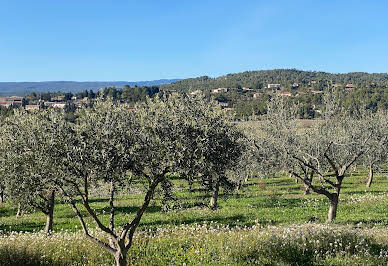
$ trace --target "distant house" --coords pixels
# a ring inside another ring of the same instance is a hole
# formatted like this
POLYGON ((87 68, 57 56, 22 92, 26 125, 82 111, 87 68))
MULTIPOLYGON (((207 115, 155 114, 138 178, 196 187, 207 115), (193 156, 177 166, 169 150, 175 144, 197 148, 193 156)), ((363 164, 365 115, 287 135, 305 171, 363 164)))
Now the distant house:
POLYGON ((46 101, 42 104, 46 107, 51 107, 55 104, 57 103, 55 102, 47 101, 46 103, 46 101))
POLYGON ((256 98, 260 98, 261 94, 259 93, 254 93, 253 96, 253 98, 258 99, 256 98))
POLYGON ((39 110, 40 109, 40 105, 25 105, 25 110, 39 110))
POLYGON ((0 102, 0 106, 3 107, 7 108, 13 105, 9 102, 7 102, 3 101, 5 102, 0 102))
POLYGON ((188 94, 192 96, 200 94, 202 92, 199 90, 197 90, 195 91, 191 92, 188 94))
POLYGON ((345 89, 346 90, 348 91, 351 90, 355 89, 355 86, 352 84, 346 84, 345 89))
POLYGON ((275 89, 280 88, 280 84, 268 84, 267 87, 269 89, 277 88, 275 89))
POLYGON ((248 87, 242 87, 242 90, 246 92, 252 91, 254 90, 248 87))
POLYGON ((284 91, 276 93, 281 96, 292 97, 292 93, 291 92, 284 91))
POLYGON ((218 89, 213 89, 212 92, 214 95, 216 93, 227 92, 231 89, 228 88, 216 88, 218 89))
POLYGON ((229 104, 225 102, 219 102, 219 105, 224 108, 229 106, 229 104))
POLYGON ((38 104, 27 104, 27 105, 23 107, 27 110, 38 110, 40 109, 40 105, 38 104))
POLYGON ((10 97, 1 97, 0 100, 0 106, 4 107, 17 106, 22 106, 24 98, 19 96, 12 96, 10 97))
POLYGON ((58 108, 62 109, 65 108, 66 104, 66 102, 55 102, 49 101, 51 102, 44 102, 44 106, 47 107, 51 107, 58 108))
POLYGON ((9 96, 11 97, 6 97, 6 100, 11 101, 21 101, 25 98, 24 97, 16 96, 9 96))
POLYGON ((316 94, 322 94, 323 92, 324 91, 316 90, 311 90, 311 93, 316 94))
POLYGON ((53 104, 53 107, 56 108, 64 109, 66 105, 66 102, 55 102, 57 103, 53 104))

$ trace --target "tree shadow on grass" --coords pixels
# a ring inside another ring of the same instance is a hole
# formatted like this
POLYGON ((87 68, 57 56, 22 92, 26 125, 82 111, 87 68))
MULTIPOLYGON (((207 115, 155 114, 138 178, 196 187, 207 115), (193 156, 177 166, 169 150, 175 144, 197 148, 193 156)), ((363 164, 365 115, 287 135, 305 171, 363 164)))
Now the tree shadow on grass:
POLYGON ((36 252, 32 252, 27 249, 22 249, 11 246, 2 246, 0 249, 0 265, 14 266, 18 266, 22 265, 26 266, 45 265, 61 265, 61 262, 57 261, 53 261, 47 257, 44 258, 44 261, 42 261, 42 254, 36 252))
POLYGON ((0 205, 0 217, 7 217, 11 216, 16 215, 16 212, 12 211, 10 208, 2 207, 0 205))
MULTIPOLYGON (((139 209, 139 207, 137 206, 117 206, 116 208, 115 206, 116 212, 116 213, 120 213, 129 214, 136 213, 139 209)), ((146 210, 146 213, 154 213, 161 212, 161 207, 159 206, 148 206, 146 210)))
MULTIPOLYGON (((187 225, 198 224, 202 224, 206 223, 207 224, 214 223, 218 224, 227 225, 231 227, 234 227, 243 225, 248 226, 252 226, 256 224, 256 222, 251 220, 249 217, 245 217, 241 215, 233 215, 235 216, 217 217, 208 217, 210 216, 202 217, 190 218, 183 221, 175 220, 176 221, 167 220, 169 221, 164 220, 148 221, 141 222, 141 227, 159 227, 165 225, 173 225, 175 226, 184 224, 187 225)), ((279 224, 279 221, 269 220, 259 220, 260 225, 275 225, 279 224)))
POLYGON ((34 232, 42 230, 44 227, 44 225, 36 223, 26 222, 20 222, 22 223, 9 225, 0 224, 0 231, 3 231, 4 233, 13 232, 11 231, 20 232, 34 232))
POLYGON ((374 193, 380 193, 384 191, 372 190, 368 190, 366 191, 344 191, 340 193, 343 194, 350 195, 365 194, 363 195, 367 194, 374 193))
POLYGON ((351 224, 356 227, 362 228, 363 227, 372 228, 376 226, 388 226, 388 220, 381 220, 373 219, 369 220, 363 219, 356 219, 358 220, 348 221, 336 221, 337 224, 342 224, 347 225, 351 224))
POLYGON ((304 201, 300 199, 293 199, 275 198, 274 198, 269 197, 265 198, 259 202, 253 203, 251 203, 251 206, 257 208, 257 209, 268 208, 282 207, 287 208, 291 208, 300 207, 304 206, 304 201))

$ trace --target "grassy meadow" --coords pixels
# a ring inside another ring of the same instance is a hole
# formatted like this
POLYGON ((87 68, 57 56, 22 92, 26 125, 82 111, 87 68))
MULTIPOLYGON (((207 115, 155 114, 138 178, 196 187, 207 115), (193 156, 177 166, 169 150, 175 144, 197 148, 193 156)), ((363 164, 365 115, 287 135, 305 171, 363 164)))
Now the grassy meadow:
MULTIPOLYGON (((219 208, 213 211, 206 207, 210 197, 199 189, 189 192, 182 180, 175 180, 175 199, 163 203, 163 196, 158 193, 144 216, 135 239, 135 243, 128 256, 129 262, 135 265, 183 265, 187 264, 232 265, 247 265, 251 264, 282 265, 296 264, 326 265, 388 265, 388 171, 377 174, 371 188, 365 188, 365 172, 360 171, 345 179, 340 201, 336 224, 325 225, 328 206, 327 198, 316 194, 304 195, 302 183, 297 184, 294 179, 281 175, 268 178, 254 178, 239 190, 232 194, 221 194, 219 200, 219 208)), ((54 214, 54 234, 48 237, 39 231, 44 228, 45 217, 42 213, 32 210, 26 211, 22 217, 16 218, 16 207, 8 202, 3 204, 0 209, 0 265, 101 265, 114 263, 113 258, 99 247, 83 239, 78 221, 70 207, 63 200, 57 200, 54 214)), ((117 223, 123 224, 133 217, 142 200, 141 190, 143 186, 140 185, 129 193, 123 192, 117 203, 117 223)), ((103 188, 98 188, 94 193, 93 207, 107 225, 109 217, 108 200, 103 188)), ((94 227, 92 220, 87 218, 90 227, 94 227)), ((95 234, 103 238, 102 234, 95 230, 95 234)))

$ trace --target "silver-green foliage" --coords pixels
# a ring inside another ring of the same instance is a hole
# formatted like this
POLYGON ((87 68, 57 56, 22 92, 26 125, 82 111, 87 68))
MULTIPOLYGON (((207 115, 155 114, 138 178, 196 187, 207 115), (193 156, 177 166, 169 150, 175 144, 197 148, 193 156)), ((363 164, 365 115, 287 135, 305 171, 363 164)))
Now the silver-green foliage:
POLYGON ((80 221, 85 235, 88 239, 101 245, 115 257, 116 263, 122 265, 126 263, 126 255, 131 246, 134 233, 159 184, 167 195, 171 192, 170 174, 177 174, 191 181, 198 180, 203 183, 213 184, 214 180, 219 180, 238 163, 244 147, 242 143, 243 136, 227 119, 221 111, 201 98, 194 99, 184 96, 171 95, 147 100, 137 105, 134 112, 125 106, 116 104, 108 100, 95 102, 92 108, 80 110, 77 114, 78 118, 73 128, 73 133, 63 138, 65 154, 62 159, 62 164, 68 175, 56 183, 67 198, 80 221), (115 217, 115 199, 118 187, 131 186, 134 179, 144 184, 144 200, 135 216, 120 228, 116 228, 115 217), (110 213, 109 225, 103 223, 90 205, 90 188, 106 182, 111 186, 109 203, 110 213), (109 244, 92 236, 76 201, 79 196, 82 204, 101 230, 109 236, 109 244))
POLYGON ((34 208, 38 209, 47 215, 46 233, 51 231, 54 205, 54 197, 56 189, 55 182, 63 173, 59 163, 60 153, 62 146, 62 137, 67 128, 67 126, 63 118, 63 114, 53 110, 43 111, 36 113, 29 113, 25 111, 16 109, 13 115, 7 118, 1 128, 1 148, 0 169, 2 178, 8 195, 23 208, 34 208))

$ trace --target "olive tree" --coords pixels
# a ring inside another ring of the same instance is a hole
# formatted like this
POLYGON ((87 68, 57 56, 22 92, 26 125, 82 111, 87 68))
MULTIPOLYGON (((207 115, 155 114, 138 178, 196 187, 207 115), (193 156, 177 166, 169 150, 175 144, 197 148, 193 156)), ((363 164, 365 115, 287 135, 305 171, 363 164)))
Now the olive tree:
POLYGON ((1 170, 9 196, 18 204, 19 210, 31 207, 39 210, 45 214, 47 218, 46 221, 45 232, 49 234, 53 227, 54 208, 56 188, 54 180, 58 179, 61 172, 57 165, 58 155, 55 151, 61 150, 61 139, 63 131, 66 127, 62 114, 52 110, 35 113, 30 113, 20 110, 15 110, 14 114, 6 119, 5 124, 2 128, 1 170))
POLYGON ((315 125, 310 128, 302 130, 295 127, 297 123, 293 115, 289 115, 288 106, 285 106, 281 99, 275 98, 269 104, 269 110, 268 121, 264 125, 263 130, 270 146, 266 148, 278 155, 274 163, 278 169, 286 170, 303 182, 308 189, 316 193, 326 196, 330 204, 327 221, 332 221, 336 218, 339 199, 343 181, 350 170, 370 148, 368 145, 374 133, 373 128, 365 121, 376 119, 372 114, 357 116, 351 116, 333 101, 336 97, 330 94, 327 97, 325 114, 321 120, 315 121, 315 125))
POLYGON ((186 162, 190 164, 184 168, 192 172, 188 174, 188 177, 197 177, 199 182, 211 193, 210 204, 210 208, 214 210, 218 205, 218 198, 220 187, 224 187, 225 190, 231 190, 237 187, 245 178, 245 170, 249 162, 243 155, 246 153, 247 147, 246 139, 244 135, 231 120, 231 115, 227 113, 217 105, 205 100, 201 94, 185 99, 185 108, 182 112, 185 123, 188 145, 196 153, 186 153, 186 162), (185 119, 186 116, 194 116, 196 119, 185 119))
POLYGON ((68 174, 64 177, 56 180, 56 184, 67 199, 79 220, 86 238, 102 246, 114 256, 118 264, 123 264, 126 259, 127 248, 124 240, 128 230, 117 231, 115 227, 115 216, 116 212, 115 199, 117 195, 117 186, 123 182, 125 175, 132 164, 133 156, 129 156, 134 149, 133 140, 134 140, 132 118, 125 107, 116 105, 108 99, 105 103, 100 99, 94 103, 93 107, 77 110, 76 114, 78 118, 72 126, 72 131, 62 139, 64 154, 60 162, 63 171, 68 174), (95 210, 91 207, 90 190, 101 184, 106 184, 110 185, 109 198, 110 217, 108 225, 103 223, 95 210), (108 235, 110 242, 106 243, 90 234, 88 227, 85 221, 85 217, 77 203, 77 198, 100 229, 108 235))
POLYGON ((57 184, 73 209, 81 224, 85 237, 91 241, 100 245, 114 256, 117 265, 126 265, 128 250, 132 247, 134 234, 158 187, 169 193, 171 185, 170 174, 178 174, 184 177, 188 177, 187 173, 204 172, 204 155, 211 151, 207 145, 212 145, 207 139, 212 131, 207 129, 212 127, 215 120, 201 119, 208 115, 200 108, 196 108, 195 103, 187 97, 174 95, 170 95, 147 100, 146 102, 137 104, 134 111, 122 105, 115 104, 109 100, 105 101, 99 100, 95 102, 92 108, 82 109, 77 112, 78 119, 73 127, 73 133, 66 138, 63 146, 66 151, 61 163, 64 171, 68 173, 67 177, 58 180, 57 184), (117 187, 132 185, 131 179, 125 178, 126 173, 144 184, 144 199, 133 218, 119 228, 115 222, 117 187), (111 185, 109 202, 110 214, 109 224, 105 224, 94 209, 90 205, 90 188, 102 183, 106 183, 111 185), (94 220, 99 229, 106 233, 109 239, 109 243, 97 238, 91 234, 79 205, 76 200, 78 198, 90 217, 94 220))
POLYGON ((375 171, 380 169, 387 161, 388 155, 388 116, 387 112, 381 111, 374 114, 374 119, 369 119, 365 120, 365 123, 369 123, 370 128, 373 129, 373 133, 370 139, 369 144, 369 148, 365 155, 363 159, 363 163, 368 172, 366 187, 370 187, 373 181, 374 173, 375 171))

